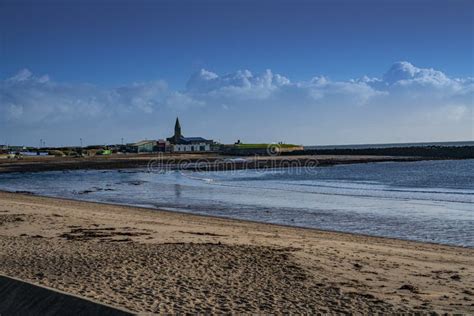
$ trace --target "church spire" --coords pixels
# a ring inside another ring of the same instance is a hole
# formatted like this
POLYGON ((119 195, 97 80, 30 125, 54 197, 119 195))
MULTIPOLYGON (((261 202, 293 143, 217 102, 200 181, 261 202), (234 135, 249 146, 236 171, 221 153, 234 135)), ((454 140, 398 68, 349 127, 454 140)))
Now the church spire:
POLYGON ((179 121, 179 117, 176 118, 175 126, 175 130, 180 129, 181 129, 180 122, 179 121))
POLYGON ((175 133, 174 137, 176 144, 180 140, 182 136, 180 122, 179 123, 179 119, 177 116, 175 126, 175 133))

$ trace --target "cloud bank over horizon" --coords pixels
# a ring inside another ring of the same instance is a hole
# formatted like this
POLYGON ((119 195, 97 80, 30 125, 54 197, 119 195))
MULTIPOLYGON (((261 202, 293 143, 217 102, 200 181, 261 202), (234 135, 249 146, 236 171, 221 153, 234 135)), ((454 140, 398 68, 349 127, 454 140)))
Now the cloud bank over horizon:
POLYGON ((172 90, 164 80, 136 83, 111 88, 107 88, 88 83, 74 84, 54 81, 47 75, 36 75, 24 68, 9 78, 0 81, 0 143, 36 145, 40 139, 46 139, 48 145, 77 145, 81 137, 89 144, 119 143, 122 137, 127 142, 149 139, 165 138, 171 134, 175 116, 179 115, 183 126, 183 134, 191 136, 203 136, 223 142, 233 142, 238 139, 247 142, 262 142, 283 141, 301 144, 335 144, 467 140, 473 140, 474 78, 453 78, 438 70, 418 67, 406 61, 395 62, 381 77, 372 78, 365 76, 338 82, 320 74, 306 81, 294 81, 269 69, 257 75, 245 69, 222 75, 203 69, 192 74, 182 90, 172 90))

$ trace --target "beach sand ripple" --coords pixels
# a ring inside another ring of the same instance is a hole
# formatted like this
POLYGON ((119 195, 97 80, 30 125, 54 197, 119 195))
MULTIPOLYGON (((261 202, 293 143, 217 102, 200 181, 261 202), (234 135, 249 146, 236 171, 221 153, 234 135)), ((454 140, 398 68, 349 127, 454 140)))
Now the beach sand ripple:
POLYGON ((22 278, 114 305, 120 305, 137 312, 179 313, 186 312, 220 313, 237 312, 268 312, 289 311, 300 313, 323 311, 339 312, 354 310, 361 312, 394 311, 394 307, 375 298, 353 293, 349 295, 341 292, 339 288, 319 283, 297 263, 289 249, 269 247, 240 245, 227 245, 216 243, 182 243, 150 244, 106 242, 86 243, 79 241, 52 242, 26 237, 21 239, 15 238, 0 238, 0 244, 3 250, 2 263, 4 272, 22 278))

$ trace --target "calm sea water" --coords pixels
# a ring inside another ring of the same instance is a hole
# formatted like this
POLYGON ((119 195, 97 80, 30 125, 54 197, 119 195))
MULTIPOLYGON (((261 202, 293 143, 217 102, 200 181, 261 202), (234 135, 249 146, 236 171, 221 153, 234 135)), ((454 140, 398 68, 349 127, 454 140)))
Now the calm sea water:
POLYGON ((360 144, 338 145, 324 145, 304 146, 305 149, 353 149, 376 148, 389 148, 412 147, 426 147, 430 146, 447 147, 455 147, 470 146, 474 146, 474 141, 457 141, 455 142, 428 142, 422 143, 424 142, 418 143, 397 143, 375 144, 360 144))
POLYGON ((307 169, 300 168, 272 170, 250 170, 215 172, 194 172, 172 171, 164 173, 155 173, 137 169, 101 171, 91 170, 80 171, 0 174, 0 189, 11 191, 30 191, 41 195, 160 208, 193 213, 331 230, 474 247, 474 160, 454 160, 450 161, 431 161, 400 163, 395 162, 345 165, 307 169))

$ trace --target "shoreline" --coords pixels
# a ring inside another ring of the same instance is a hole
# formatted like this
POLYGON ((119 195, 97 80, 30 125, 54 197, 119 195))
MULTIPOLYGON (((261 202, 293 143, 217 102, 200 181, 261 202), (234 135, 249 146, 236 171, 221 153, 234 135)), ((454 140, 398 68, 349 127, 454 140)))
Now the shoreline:
POLYGON ((245 219, 234 218, 230 217, 204 214, 193 213, 186 210, 178 211, 150 206, 143 206, 130 204, 126 204, 89 200, 85 200, 62 197, 58 197, 42 195, 27 191, 9 191, 0 189, 0 194, 3 193, 43 198, 48 199, 97 204, 107 206, 129 207, 139 209, 150 212, 177 214, 183 214, 185 215, 202 217, 212 219, 221 219, 229 221, 234 221, 237 223, 248 223, 274 226, 286 228, 293 228, 318 232, 342 234, 372 238, 377 238, 405 242, 409 242, 439 246, 444 246, 465 249, 474 249, 474 247, 442 243, 392 237, 372 235, 361 233, 346 232, 342 231, 294 225, 286 224, 282 224, 245 219))
MULTIPOLYGON (((155 155, 118 155, 99 157, 72 158, 68 157, 28 157, 18 160, 0 159, 0 173, 54 171, 77 170, 108 170, 142 168, 148 167, 151 171, 173 170, 178 169, 192 171, 221 171, 230 170, 255 169, 330 166, 340 164, 371 163, 378 162, 410 162, 432 160, 448 160, 434 157, 377 156, 363 155, 310 155, 254 156, 240 157, 209 154, 155 155)), ((452 161, 457 158, 448 158, 452 161)))
POLYGON ((14 275, 23 280, 50 287, 136 312, 200 312, 223 313, 227 312, 268 313, 283 309, 296 312, 325 312, 332 313, 349 312, 363 314, 378 312, 451 312, 472 313, 474 309, 474 250, 470 248, 302 228, 145 208, 0 192, 0 273, 14 275))

